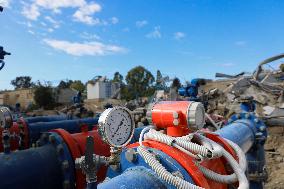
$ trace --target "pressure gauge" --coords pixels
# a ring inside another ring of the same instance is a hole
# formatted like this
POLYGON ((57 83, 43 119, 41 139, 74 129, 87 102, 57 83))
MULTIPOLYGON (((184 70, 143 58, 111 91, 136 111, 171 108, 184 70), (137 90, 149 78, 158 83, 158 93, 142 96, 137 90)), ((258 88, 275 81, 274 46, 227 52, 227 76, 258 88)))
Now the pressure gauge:
POLYGON ((117 147, 122 147, 128 144, 133 136, 135 125, 132 115, 128 109, 123 107, 113 107, 115 108, 110 108, 104 111, 101 115, 98 122, 99 124, 99 131, 104 141, 108 143, 110 146, 117 147))
POLYGON ((1 107, 0 110, 0 127, 4 128, 8 128, 12 127, 13 123, 13 120, 12 115, 10 111, 7 107, 1 107))

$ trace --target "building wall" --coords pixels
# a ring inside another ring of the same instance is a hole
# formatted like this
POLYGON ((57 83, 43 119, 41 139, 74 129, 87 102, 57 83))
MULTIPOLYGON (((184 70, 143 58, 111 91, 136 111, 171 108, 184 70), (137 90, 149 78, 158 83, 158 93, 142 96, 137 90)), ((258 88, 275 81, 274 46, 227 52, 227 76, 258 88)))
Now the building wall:
MULTIPOLYGON (((20 90, 10 91, 5 91, 0 94, 0 105, 8 105, 14 107, 16 103, 20 103, 20 104, 22 108, 26 108, 30 105, 35 103, 34 100, 34 90, 32 89, 18 89, 20 90)), ((64 104, 67 104, 72 102, 72 98, 77 94, 77 91, 70 89, 59 89, 61 90, 54 94, 56 102, 64 104)))
POLYGON ((2 99, 1 101, 0 99, 0 104, 2 100, 2 106, 3 105, 15 106, 16 103, 20 103, 21 107, 23 108, 27 108, 30 104, 34 103, 34 96, 33 89, 18 89, 20 90, 10 91, 6 91, 2 93, 2 99))
POLYGON ((4 94, 0 94, 0 105, 4 105, 4 94))
POLYGON ((120 84, 109 82, 111 81, 98 81, 94 83, 88 83, 87 86, 87 99, 104 99, 111 98, 111 97, 116 91, 120 86, 118 85, 120 84))
POLYGON ((74 97, 77 93, 77 91, 72 89, 67 88, 65 89, 60 89, 57 94, 56 97, 56 102, 63 104, 67 104, 72 103, 73 96, 74 97))

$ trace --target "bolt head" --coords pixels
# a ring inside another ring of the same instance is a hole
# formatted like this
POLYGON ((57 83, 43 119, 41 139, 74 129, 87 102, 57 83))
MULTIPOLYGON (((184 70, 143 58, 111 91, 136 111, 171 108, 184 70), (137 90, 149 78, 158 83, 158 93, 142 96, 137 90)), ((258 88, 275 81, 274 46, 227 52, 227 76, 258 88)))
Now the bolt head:
POLYGON ((264 126, 260 126, 259 129, 261 131, 265 131, 266 129, 266 127, 264 126))
POLYGON ((173 112, 173 118, 176 119, 180 116, 179 115, 178 112, 173 112))
POLYGON ((56 148, 58 154, 62 154, 64 151, 63 145, 61 144, 59 144, 56 148))
POLYGON ((62 168, 63 170, 67 170, 69 167, 69 162, 66 160, 65 159, 62 163, 62 168))
POLYGON ((69 189, 70 187, 70 181, 66 180, 63 182, 63 188, 65 189, 69 189))
POLYGON ((250 118, 250 114, 245 114, 245 118, 247 119, 250 118))
POLYGON ((41 143, 38 139, 36 142, 36 147, 40 147, 41 145, 41 143))
POLYGON ((51 143, 55 143, 55 139, 56 140, 54 135, 50 135, 49 138, 49 142, 51 143))
POLYGON ((132 162, 136 161, 137 157, 136 152, 134 149, 131 148, 127 150, 125 154, 126 159, 130 162, 132 162))
POLYGON ((120 168, 120 164, 115 164, 117 165, 110 165, 110 168, 114 171, 118 171, 120 168))
POLYGON ((174 119, 173 121, 173 125, 176 126, 178 126, 179 122, 179 120, 178 119, 174 119))

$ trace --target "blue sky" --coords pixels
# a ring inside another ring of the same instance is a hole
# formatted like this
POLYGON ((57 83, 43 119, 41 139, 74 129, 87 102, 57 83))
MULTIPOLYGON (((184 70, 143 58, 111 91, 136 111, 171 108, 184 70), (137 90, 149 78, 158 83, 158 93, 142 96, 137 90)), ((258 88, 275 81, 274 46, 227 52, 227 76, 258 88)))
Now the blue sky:
POLYGON ((162 74, 172 77, 178 76, 182 82, 197 77, 214 78, 215 72, 237 73, 243 71, 253 71, 260 60, 284 52, 284 40, 283 36, 284 28, 284 1, 280 0, 231 0, 134 0, 100 0, 96 1, 78 0, 0 0, 0 4, 7 7, 0 15, 1 32, 0 45, 13 54, 6 57, 6 65, 0 73, 0 89, 11 89, 10 81, 17 76, 30 75, 34 80, 51 81, 55 84, 64 79, 78 79, 85 82, 97 75, 105 75, 112 78, 114 72, 119 71, 125 76, 128 70, 138 65, 144 66, 155 75, 157 69, 161 70, 162 74))

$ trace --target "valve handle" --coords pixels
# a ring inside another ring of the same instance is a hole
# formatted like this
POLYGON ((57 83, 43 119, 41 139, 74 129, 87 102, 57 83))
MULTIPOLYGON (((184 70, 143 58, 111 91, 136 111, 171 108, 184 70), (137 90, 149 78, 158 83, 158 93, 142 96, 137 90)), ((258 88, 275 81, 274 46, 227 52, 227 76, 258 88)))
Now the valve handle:
POLYGON ((94 150, 94 138, 92 136, 88 136, 86 140, 85 158, 85 163, 86 171, 85 169, 86 174, 86 178, 88 183, 96 182, 96 165, 93 158, 94 150))

